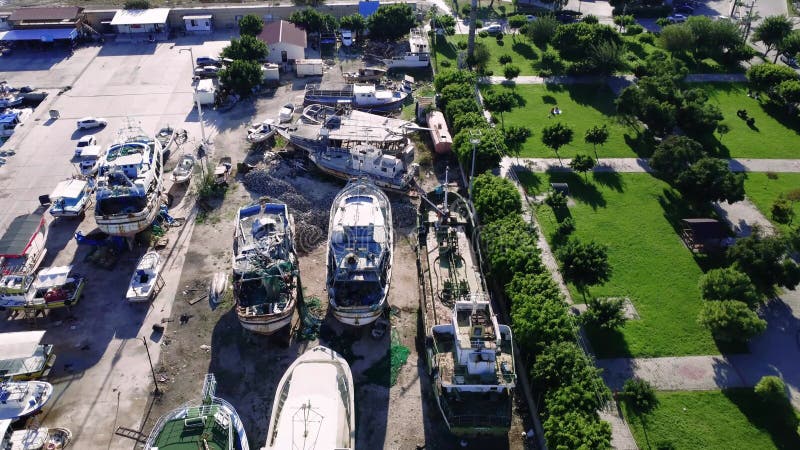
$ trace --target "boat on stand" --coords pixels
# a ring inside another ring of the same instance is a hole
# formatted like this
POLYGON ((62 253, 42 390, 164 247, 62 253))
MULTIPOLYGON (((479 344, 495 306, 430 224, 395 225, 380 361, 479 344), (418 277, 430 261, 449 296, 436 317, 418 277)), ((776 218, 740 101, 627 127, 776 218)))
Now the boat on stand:
POLYGON ((61 450, 66 448, 72 439, 72 434, 69 429, 56 427, 52 428, 42 427, 35 423, 23 429, 13 430, 11 426, 12 420, 0 420, 0 449, 7 450, 61 450))
POLYGON ((318 346, 307 351, 293 362, 279 382, 272 409, 266 443, 262 450, 302 449, 307 450, 353 450, 355 446, 355 431, 354 386, 351 370, 346 360, 333 350, 322 346, 318 346))
POLYGON ((394 191, 405 192, 419 168, 412 162, 414 157, 414 146, 407 134, 420 128, 409 121, 385 117, 354 110, 337 112, 332 108, 319 105, 311 105, 306 107, 302 115, 303 120, 277 130, 296 147, 307 152, 308 158, 322 171, 332 176, 346 180, 361 176, 367 176, 379 187, 394 191))
POLYGON ((516 380, 511 328, 497 322, 473 246, 472 238, 474 227, 470 205, 463 197, 441 186, 423 198, 419 214, 419 233, 418 266, 423 283, 422 308, 427 364, 437 405, 449 430, 456 436, 464 438, 492 435, 507 435, 511 424, 513 398, 516 380))
POLYGON ((391 205, 385 193, 367 178, 353 179, 334 199, 330 215, 327 260, 327 288, 332 314, 340 322, 354 326, 363 326, 375 322, 382 314, 387 304, 388 291, 390 286, 394 241, 391 205))
POLYGON ((187 403, 171 411, 159 419, 145 442, 144 450, 152 450, 195 449, 214 450, 249 450, 249 443, 241 419, 233 406, 223 399, 215 396, 216 382, 214 374, 206 374, 202 390, 202 396, 200 400, 187 403))
POLYGON ((304 106, 315 104, 334 106, 348 105, 354 109, 369 112, 378 112, 387 113, 401 109, 408 96, 408 92, 380 87, 370 84, 344 83, 346 84, 307 84, 304 93, 304 106))
POLYGON ((159 212, 163 186, 162 182, 163 166, 162 144, 157 140, 145 134, 139 126, 130 123, 120 131, 117 141, 109 147, 104 162, 98 171, 95 198, 95 219, 99 229, 103 232, 113 236, 132 237, 152 224, 159 212))
POLYGON ((41 381, 1 381, 0 386, 0 420, 10 420, 14 421, 37 412, 48 402, 53 393, 53 386, 49 383, 41 381))
POLYGON ((233 254, 233 283, 237 317, 244 328, 258 334, 270 335, 290 324, 301 292, 298 260, 294 245, 294 225, 293 218, 289 213, 287 205, 278 203, 257 203, 239 209, 235 223, 233 254))

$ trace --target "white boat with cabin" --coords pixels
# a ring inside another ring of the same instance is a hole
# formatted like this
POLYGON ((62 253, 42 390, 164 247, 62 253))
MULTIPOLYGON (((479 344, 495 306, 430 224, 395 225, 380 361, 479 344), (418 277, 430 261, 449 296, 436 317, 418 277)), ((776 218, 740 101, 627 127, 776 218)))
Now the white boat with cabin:
POLYGON ((333 316, 342 323, 354 326, 364 326, 377 320, 382 314, 386 306, 391 277, 394 242, 391 205, 386 194, 372 182, 362 178, 351 181, 334 199, 330 215, 327 260, 327 291, 333 316))
POLYGON ((48 212, 54 217, 82 217, 85 213, 86 209, 91 205, 93 189, 92 184, 87 179, 73 178, 60 182, 49 196, 51 204, 48 212))
POLYGON ((0 384, 0 420, 10 419, 12 421, 32 414, 40 410, 49 400, 53 393, 53 386, 49 383, 41 381, 2 381, 0 384))
POLYGON ((35 424, 24 429, 14 430, 11 428, 12 420, 0 420, 0 449, 5 450, 61 450, 67 448, 72 438, 72 434, 68 429, 62 428, 54 428, 40 427, 35 424))
POLYGON ((162 268, 163 260, 157 251, 149 251, 141 257, 132 276, 126 295, 126 299, 130 302, 144 302, 149 301, 160 287, 160 272, 162 268))
POLYGON ((293 449, 316 450, 354 450, 356 426, 353 377, 347 361, 335 351, 322 346, 318 346, 307 351, 293 362, 281 379, 274 400, 268 430, 266 443, 262 450, 282 450, 293 449))
POLYGON ((106 152, 101 145, 94 145, 83 148, 79 157, 78 167, 81 175, 85 177, 95 176, 102 162, 106 152))
POLYGON ((276 129, 274 125, 274 119, 267 119, 262 122, 254 124, 247 132, 247 141, 250 143, 259 143, 265 141, 276 134, 276 129))
POLYGON ((427 67, 430 63, 430 47, 425 32, 419 28, 411 28, 408 39, 410 51, 401 55, 382 60, 389 69, 408 68, 422 68, 427 67))

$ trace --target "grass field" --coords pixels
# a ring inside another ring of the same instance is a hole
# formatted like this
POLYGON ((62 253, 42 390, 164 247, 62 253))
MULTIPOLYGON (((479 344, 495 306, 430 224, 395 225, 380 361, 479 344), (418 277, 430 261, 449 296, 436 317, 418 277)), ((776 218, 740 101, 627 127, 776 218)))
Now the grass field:
MULTIPOLYGON (((503 65, 499 63, 499 58, 504 55, 512 56, 512 63, 518 66, 521 70, 520 75, 535 75, 534 64, 540 59, 541 51, 524 36, 505 35, 500 42, 493 37, 482 38, 476 35, 476 42, 485 43, 491 55, 489 62, 486 69, 492 71, 494 76, 503 76, 503 65)), ((467 42, 467 35, 456 35, 446 37, 438 36, 434 45, 434 50, 436 54, 436 62, 438 71, 445 68, 441 61, 448 61, 449 68, 457 68, 457 62, 458 42, 467 42)))
POLYGON ((749 389, 732 389, 724 391, 690 392, 658 392, 659 405, 653 412, 642 416, 636 415, 623 406, 623 411, 640 449, 671 448, 677 450, 702 449, 706 450, 799 449, 800 445, 797 430, 797 414, 788 407, 778 408, 767 406, 749 389), (662 446, 670 442, 672 447, 662 446))
MULTIPOLYGON (((575 237, 585 241, 593 240, 608 247, 609 260, 613 273, 609 283, 589 289, 589 295, 597 297, 630 297, 641 319, 628 321, 619 332, 590 332, 590 339, 598 357, 633 356, 641 357, 716 354, 720 351, 709 333, 698 325, 696 320, 701 304, 698 281, 703 272, 692 254, 684 245, 671 223, 685 217, 685 206, 677 194, 664 183, 646 174, 593 174, 586 183, 583 176, 570 173, 537 174, 521 173, 521 180, 530 193, 548 190, 550 182, 568 182, 574 205, 568 209, 576 224, 575 237)), ((541 205, 537 213, 543 232, 550 238, 556 226, 555 216, 549 207, 541 205)), ((570 286, 575 301, 582 302, 582 297, 574 287, 570 286)))
POLYGON ((559 121, 574 130, 573 142, 561 148, 559 152, 562 157, 571 157, 578 153, 587 153, 594 156, 592 146, 584 142, 585 131, 595 125, 606 125, 611 133, 608 142, 603 146, 598 148, 599 157, 636 157, 635 153, 626 142, 625 134, 632 136, 636 134, 634 130, 616 120, 613 92, 605 85, 517 85, 512 87, 504 86, 488 86, 483 88, 485 93, 492 90, 511 90, 517 94, 521 105, 505 115, 505 126, 518 125, 530 128, 534 132, 524 145, 520 157, 555 157, 555 153, 541 142, 542 128, 559 121), (556 104, 563 113, 556 118, 549 117, 549 112, 556 104))
POLYGON ((747 96, 747 85, 742 83, 708 83, 691 85, 701 87, 709 93, 711 100, 719 106, 725 118, 723 122, 730 127, 730 132, 721 137, 721 156, 756 158, 800 158, 800 118, 788 115, 784 109, 747 96), (748 116, 756 119, 754 128, 750 128, 736 113, 741 109, 748 111, 748 116))
MULTIPOLYGON (((776 178, 772 179, 764 173, 749 173, 745 182, 745 190, 748 197, 768 219, 772 220, 770 212, 773 203, 778 199, 781 194, 785 194, 790 191, 800 189, 800 174, 796 173, 783 173, 775 174, 776 178)), ((793 225, 800 223, 800 202, 795 202, 793 208, 795 215, 795 219, 793 225)), ((790 225, 779 224, 773 221, 771 222, 783 232, 789 232, 790 225)))

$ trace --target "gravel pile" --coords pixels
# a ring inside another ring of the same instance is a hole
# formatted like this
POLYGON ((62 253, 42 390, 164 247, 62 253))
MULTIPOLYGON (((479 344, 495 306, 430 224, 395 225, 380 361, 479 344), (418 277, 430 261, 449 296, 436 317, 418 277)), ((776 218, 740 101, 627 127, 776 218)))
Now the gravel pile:
POLYGON ((255 170, 248 173, 244 176, 244 183, 248 191, 262 195, 276 198, 284 194, 288 191, 296 192, 292 185, 282 180, 272 176, 264 170, 255 170))

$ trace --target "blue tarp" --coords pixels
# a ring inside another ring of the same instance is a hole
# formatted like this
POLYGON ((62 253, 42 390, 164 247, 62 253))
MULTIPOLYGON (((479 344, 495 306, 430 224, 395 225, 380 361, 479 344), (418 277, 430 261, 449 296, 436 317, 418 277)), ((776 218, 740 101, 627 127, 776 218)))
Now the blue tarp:
POLYGON ((12 124, 17 123, 19 114, 17 113, 9 113, 7 114, 0 114, 0 124, 4 124, 7 123, 12 124))
POLYGON ((73 28, 56 28, 52 29, 33 29, 13 30, 5 32, 0 32, 0 40, 5 41, 34 41, 51 42, 55 40, 74 39, 77 35, 77 29, 73 28))
POLYGON ((375 13, 380 5, 380 1, 360 1, 358 10, 360 15, 366 18, 370 16, 375 13))

